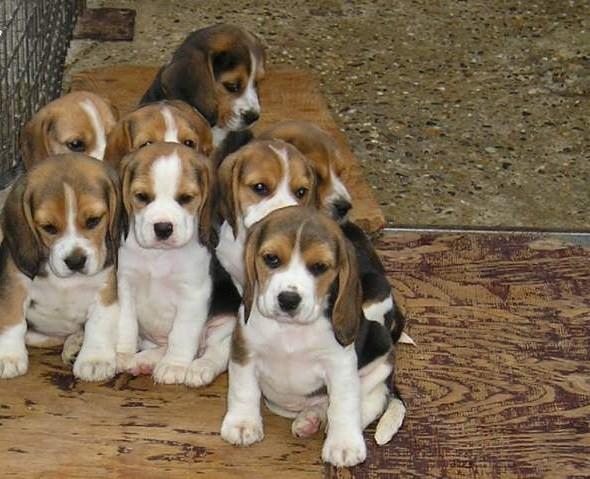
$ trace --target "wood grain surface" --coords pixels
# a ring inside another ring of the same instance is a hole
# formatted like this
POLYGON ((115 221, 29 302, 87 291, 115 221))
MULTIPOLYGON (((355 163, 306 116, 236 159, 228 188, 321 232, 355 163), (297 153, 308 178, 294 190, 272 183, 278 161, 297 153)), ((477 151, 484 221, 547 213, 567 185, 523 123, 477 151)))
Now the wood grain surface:
MULTIPOLYGON (((334 136, 348 162, 349 168, 345 171, 344 180, 352 195, 354 207, 351 212, 352 219, 370 233, 379 232, 385 225, 385 219, 373 194, 372 190, 363 177, 359 162, 352 154, 345 136, 338 128, 320 91, 319 85, 310 73, 290 67, 274 67, 269 70, 266 79, 261 83, 260 90, 262 113, 260 121, 256 123, 255 131, 259 131, 279 121, 289 119, 299 119, 314 122, 334 136)), ((119 65, 79 72, 72 75, 71 89, 76 90, 86 90, 93 91, 109 99, 122 116, 135 108, 139 100, 151 83, 158 69, 152 66, 119 65)))
POLYGON ((233 478, 388 478, 549 479, 590 478, 590 250, 581 247, 532 237, 483 235, 432 235, 402 234, 386 236, 377 243, 399 301, 408 318, 408 330, 418 347, 400 346, 397 355, 397 384, 408 406, 407 418, 398 435, 385 447, 375 447, 372 427, 367 431, 368 461, 359 467, 337 471, 320 463, 321 437, 310 440, 293 439, 288 420, 265 413, 265 440, 260 444, 242 450, 225 444, 217 434, 225 406, 226 376, 222 376, 213 386, 199 390, 168 386, 154 386, 149 378, 134 378, 124 375, 99 386, 75 381, 54 351, 34 350, 29 373, 25 377, 0 382, 0 478, 181 478, 192 477, 233 478))

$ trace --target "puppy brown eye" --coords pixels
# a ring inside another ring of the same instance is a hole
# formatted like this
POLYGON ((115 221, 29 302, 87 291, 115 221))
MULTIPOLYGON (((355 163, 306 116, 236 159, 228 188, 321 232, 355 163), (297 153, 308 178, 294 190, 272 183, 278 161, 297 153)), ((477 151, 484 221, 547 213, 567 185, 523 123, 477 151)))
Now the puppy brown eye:
POLYGON ((281 263, 279 257, 273 254, 266 254, 262 257, 265 263, 269 268, 274 269, 279 267, 281 263))
POLYGON ((66 143, 66 145, 71 151, 76 152, 83 152, 86 150, 86 146, 84 142, 81 140, 76 139, 70 142, 66 143))
POLYGON ((144 203, 146 204, 150 202, 150 198, 146 193, 138 192, 140 193, 136 193, 135 196, 136 200, 142 203, 144 203))
POLYGON ((53 235, 57 234, 57 228, 52 224, 45 224, 40 227, 45 231, 45 232, 51 235, 53 235))
POLYGON ((194 149, 196 145, 194 141, 189 139, 188 139, 183 142, 184 145, 190 148, 192 148, 194 149))
POLYGON ((307 188, 303 187, 296 190, 295 195, 297 198, 301 199, 307 194, 308 190, 307 188))
POLYGON ((254 192, 261 196, 267 196, 269 193, 268 186, 263 183, 258 183, 254 185, 253 184, 252 188, 254 192))
POLYGON ((139 148, 143 148, 144 147, 152 144, 152 142, 151 141, 147 141, 145 142, 139 146, 139 148))
POLYGON ((308 267, 313 276, 318 276, 324 273, 328 270, 328 265, 324 264, 326 263, 317 262, 308 267))
POLYGON ((96 228, 99 224, 101 222, 102 216, 97 216, 95 217, 89 217, 86 221, 86 225, 85 223, 86 229, 90 230, 96 228))
POLYGON ((189 194, 182 194, 177 197, 177 202, 182 205, 190 203, 194 198, 195 197, 189 194))
POLYGON ((240 83, 238 82, 233 82, 231 83, 225 83, 223 84, 227 91, 233 93, 237 93, 240 89, 240 83))

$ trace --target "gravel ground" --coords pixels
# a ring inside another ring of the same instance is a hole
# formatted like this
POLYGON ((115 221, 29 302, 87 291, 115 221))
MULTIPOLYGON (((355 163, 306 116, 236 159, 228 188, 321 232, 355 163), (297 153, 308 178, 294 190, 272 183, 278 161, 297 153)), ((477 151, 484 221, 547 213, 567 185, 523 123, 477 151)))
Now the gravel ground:
POLYGON ((137 9, 136 33, 134 43, 74 41, 69 55, 67 73, 102 65, 124 63, 149 64, 162 63, 189 32, 212 23, 227 22, 244 26, 258 33, 267 45, 270 64, 289 64, 312 70, 319 79, 332 110, 359 160, 391 225, 423 226, 526 227, 549 229, 588 229, 590 225, 590 115, 590 2, 553 0, 537 1, 457 1, 436 2, 429 0, 352 1, 334 0, 299 2, 262 1, 120 0, 104 1, 88 0, 88 8, 105 6, 137 9))

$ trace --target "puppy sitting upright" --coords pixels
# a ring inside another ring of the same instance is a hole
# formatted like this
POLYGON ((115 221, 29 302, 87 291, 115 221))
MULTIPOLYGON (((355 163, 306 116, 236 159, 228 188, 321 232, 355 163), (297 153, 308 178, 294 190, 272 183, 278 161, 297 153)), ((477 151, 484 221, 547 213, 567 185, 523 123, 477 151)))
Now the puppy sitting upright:
POLYGON ((74 365, 74 374, 81 379, 92 381, 103 380, 115 374, 115 344, 118 309, 115 265, 120 234, 119 221, 119 188, 116 174, 100 162, 81 154, 70 154, 50 157, 36 166, 18 180, 9 194, 3 211, 2 224, 4 239, 0 248, 0 377, 7 378, 25 374, 28 363, 25 344, 45 346, 65 343, 63 356, 66 361, 78 351, 80 338, 84 332, 84 342, 74 365))
POLYGON ((102 161, 107 143, 107 137, 117 121, 117 115, 109 102, 98 95, 90 92, 76 91, 65 95, 49 103, 40 109, 23 128, 20 137, 20 150, 25 167, 29 169, 36 163, 51 155, 74 152, 83 153, 102 161))
POLYGON ((155 382, 171 384, 184 382, 191 364, 196 354, 203 327, 208 317, 212 287, 210 270, 212 257, 211 226, 212 179, 208 160, 186 146, 170 143, 157 143, 140 149, 124 158, 121 167, 123 201, 129 224, 129 228, 119 254, 119 291, 121 307, 118 349, 120 370, 152 370, 155 382), (141 352, 136 354, 139 336, 142 340, 141 352))
POLYGON ((362 430, 382 413, 389 402, 388 413, 380 419, 375 437, 379 443, 386 441, 398 430, 406 410, 398 398, 390 398, 386 381, 393 371, 391 337, 385 326, 363 318, 361 306, 361 293, 354 249, 347 241, 336 223, 317 211, 300 207, 290 207, 275 211, 252 227, 249 233, 245 251, 246 277, 242 314, 233 334, 229 367, 228 409, 221 428, 222 437, 233 444, 248 445, 261 440, 263 435, 260 401, 261 395, 272 412, 294 419, 291 431, 298 436, 307 436, 317 431, 327 410, 327 437, 323 446, 322 459, 337 466, 352 466, 365 460, 366 450, 362 430))
POLYGON ((229 131, 241 130, 251 125, 259 118, 260 112, 257 84, 264 76, 265 55, 263 47, 257 37, 244 29, 235 26, 222 24, 201 29, 190 34, 174 53, 169 63, 160 69, 154 81, 141 100, 141 104, 167 99, 176 99, 183 100, 197 109, 209 122, 213 129, 214 145, 218 145, 229 131))

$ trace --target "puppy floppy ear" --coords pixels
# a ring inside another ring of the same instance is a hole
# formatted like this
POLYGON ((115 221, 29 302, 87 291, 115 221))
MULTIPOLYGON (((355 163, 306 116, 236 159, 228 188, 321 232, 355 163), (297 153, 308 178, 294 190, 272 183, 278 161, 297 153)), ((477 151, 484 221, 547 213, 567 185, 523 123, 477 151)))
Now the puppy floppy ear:
POLYGON ((160 80, 163 97, 167 99, 177 99, 185 101, 197 109, 207 120, 212 127, 217 121, 218 104, 214 94, 215 88, 210 56, 205 52, 196 50, 190 57, 174 60, 163 68, 160 75, 160 80))
POLYGON ((105 263, 117 265, 118 249, 120 242, 122 231, 127 228, 124 222, 126 215, 121 214, 121 191, 119 179, 117 173, 109 165, 105 165, 105 169, 107 174, 107 181, 105 185, 105 194, 108 204, 108 225, 107 234, 105 240, 107 248, 107 257, 105 263))
POLYGON ((249 230, 245 245, 244 255, 245 275, 245 280, 244 289, 242 297, 242 302, 244 306, 244 321, 247 322, 250 315, 253 303, 255 300, 257 292, 256 259, 264 227, 264 222, 257 223, 249 230))
POLYGON ((21 131, 19 139, 21 156, 26 169, 30 170, 33 165, 49 156, 51 152, 50 151, 49 135, 54 122, 47 113, 42 110, 35 114, 31 120, 25 125, 21 131))
POLYGON ((197 212, 199 220, 198 227, 199 240, 201 244, 210 249, 214 249, 216 242, 216 235, 213 226, 213 211, 216 195, 214 188, 215 187, 209 161, 205 158, 201 157, 196 159, 197 165, 195 171, 196 176, 202 192, 203 198, 197 212))
POLYGON ((337 234, 338 255, 340 267, 337 278, 338 286, 337 295, 333 305, 331 319, 336 339, 343 346, 347 346, 355 340, 360 324, 362 313, 362 293, 356 256, 353 246, 344 238, 342 234, 337 234))
POLYGON ((241 155, 239 151, 226 157, 221 163, 217 172, 219 199, 219 207, 221 214, 231 227, 235 238, 237 238, 238 230, 238 219, 239 209, 237 191, 239 184, 239 170, 241 166, 241 155))
POLYGON ((135 172, 136 167, 135 154, 131 153, 123 158, 119 166, 120 188, 120 192, 123 208, 121 208, 121 225, 123 232, 123 237, 126 239, 129 233, 129 219, 133 213, 132 208, 132 201, 130 188, 135 172))
POLYGON ((27 174, 19 178, 8 195, 4 208, 1 221, 4 238, 13 259, 19 270, 32 280, 39 272, 40 265, 44 255, 40 239, 34 226, 31 205, 31 193, 29 188, 27 174))
POLYGON ((108 135, 107 140, 107 144, 104 155, 104 162, 117 170, 124 156, 129 153, 132 149, 131 122, 128 120, 122 120, 117 123, 113 129, 108 135))

